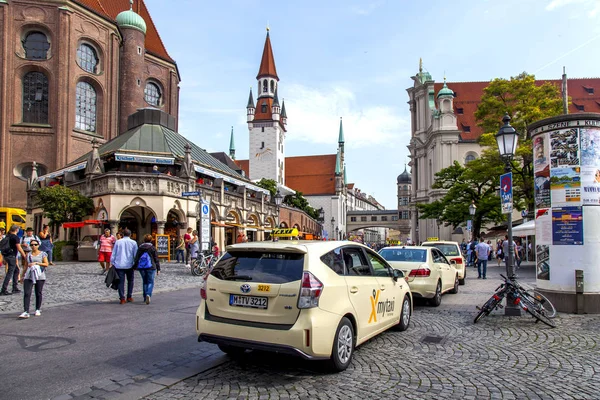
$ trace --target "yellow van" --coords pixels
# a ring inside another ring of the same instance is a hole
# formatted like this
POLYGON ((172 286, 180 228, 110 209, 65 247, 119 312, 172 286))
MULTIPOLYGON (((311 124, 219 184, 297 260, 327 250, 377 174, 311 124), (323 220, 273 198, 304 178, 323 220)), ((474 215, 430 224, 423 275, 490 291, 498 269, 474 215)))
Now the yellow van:
POLYGON ((4 228, 8 231, 13 224, 16 224, 24 230, 26 229, 26 211, 18 208, 0 207, 0 228, 4 228))

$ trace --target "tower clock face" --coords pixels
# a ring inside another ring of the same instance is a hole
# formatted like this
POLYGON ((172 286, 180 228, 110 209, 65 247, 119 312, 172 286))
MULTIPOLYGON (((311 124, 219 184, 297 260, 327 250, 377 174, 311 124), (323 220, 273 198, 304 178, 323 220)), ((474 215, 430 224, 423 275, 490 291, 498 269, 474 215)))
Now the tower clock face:
POLYGON ((259 160, 264 160, 271 159, 273 154, 273 151, 269 148, 262 148, 255 154, 255 158, 259 160))

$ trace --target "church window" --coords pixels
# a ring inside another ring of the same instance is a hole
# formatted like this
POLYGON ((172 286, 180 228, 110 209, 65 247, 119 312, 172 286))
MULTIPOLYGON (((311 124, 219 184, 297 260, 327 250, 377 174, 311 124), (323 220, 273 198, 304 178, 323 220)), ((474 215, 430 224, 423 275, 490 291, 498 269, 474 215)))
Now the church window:
POLYGON ((468 133, 466 132, 471 132, 471 130, 470 126, 464 125, 462 125, 463 131, 463 132, 468 133))
POLYGON ((263 93, 267 93, 268 91, 268 82, 265 78, 265 80, 263 80, 263 93))
POLYGON ((162 94, 160 89, 158 85, 152 82, 147 82, 145 87, 144 92, 145 101, 149 104, 158 107, 161 105, 162 94))
POLYGON ((274 80, 271 80, 270 85, 270 89, 273 94, 275 91, 275 89, 274 80))
POLYGON ((44 33, 35 31, 28 33, 24 40, 22 41, 23 47, 25 51, 25 57, 28 59, 39 60, 43 60, 47 59, 47 55, 50 45, 46 36, 44 33))
POLYGON ((456 109, 456 113, 460 115, 463 115, 464 113, 464 109, 461 107, 457 107, 456 109))
MULTIPOLYGON (((262 113, 266 113, 267 111, 267 103, 265 102, 264 101, 261 105, 261 111, 262 113)), ((265 85, 267 81, 265 79, 265 85)))
POLYGON ((97 95, 95 90, 92 85, 86 82, 81 81, 77 83, 76 90, 76 119, 75 128, 91 132, 95 132, 96 130, 97 95))
POLYGON ((97 73, 97 69, 99 61, 97 54, 93 47, 85 43, 81 43, 77 50, 77 58, 79 66, 86 71, 92 73, 97 73))
POLYGON ((465 164, 475 160, 477 157, 477 155, 473 153, 468 153, 465 158, 465 164))
POLYGON ((23 122, 27 123, 48 124, 48 78, 42 72, 28 72, 23 78, 23 122))

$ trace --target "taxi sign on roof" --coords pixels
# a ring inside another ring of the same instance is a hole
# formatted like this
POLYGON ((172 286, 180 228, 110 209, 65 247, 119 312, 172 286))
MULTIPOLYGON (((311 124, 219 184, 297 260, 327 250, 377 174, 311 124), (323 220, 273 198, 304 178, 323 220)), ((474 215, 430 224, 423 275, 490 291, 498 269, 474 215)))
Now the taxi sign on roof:
POLYGON ((296 228, 285 228, 283 229, 274 229, 272 232, 272 236, 275 237, 294 237, 299 235, 298 229, 296 228))
POLYGON ((431 237, 427 238, 427 241, 439 241, 439 238, 437 237, 431 237))

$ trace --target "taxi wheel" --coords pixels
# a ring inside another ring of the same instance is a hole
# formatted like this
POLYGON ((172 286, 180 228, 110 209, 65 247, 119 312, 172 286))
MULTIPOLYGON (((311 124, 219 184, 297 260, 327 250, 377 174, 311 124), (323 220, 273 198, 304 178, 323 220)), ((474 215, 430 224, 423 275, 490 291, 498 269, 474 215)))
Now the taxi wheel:
POLYGON ((433 298, 430 300, 430 304, 435 307, 437 307, 441 304, 442 290, 442 285, 440 280, 438 280, 436 288, 436 291, 433 298))
POLYGON ((452 294, 457 294, 459 289, 459 282, 458 275, 456 275, 453 289, 449 292, 452 294))
POLYGON ((461 285, 465 285, 466 278, 467 272, 466 268, 465 267, 464 272, 463 279, 459 279, 459 284, 461 285))
POLYGON ((225 345, 219 344, 218 346, 221 351, 228 355, 232 357, 238 357, 242 355, 246 352, 245 348, 227 345, 225 345))
POLYGON ((330 362, 330 366, 333 371, 340 372, 345 370, 351 362, 354 348, 354 330, 349 318, 343 317, 336 331, 332 348, 332 352, 330 362))
POLYGON ((402 305, 401 314, 399 323, 395 326, 396 330, 400 331, 404 331, 408 329, 410 323, 411 315, 411 302, 409 296, 405 295, 402 305))

